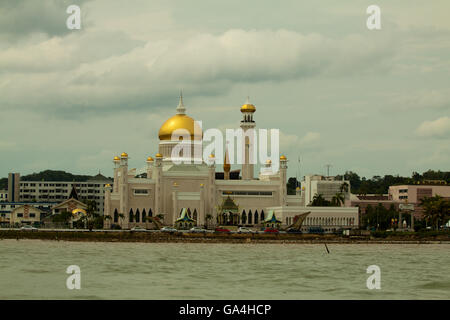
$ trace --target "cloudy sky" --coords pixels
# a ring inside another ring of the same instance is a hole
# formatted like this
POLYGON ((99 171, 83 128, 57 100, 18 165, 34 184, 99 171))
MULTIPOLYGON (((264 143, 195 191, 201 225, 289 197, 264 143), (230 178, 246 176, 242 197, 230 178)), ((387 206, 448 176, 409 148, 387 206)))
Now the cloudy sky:
POLYGON ((414 171, 433 169, 449 170, 450 152, 450 2, 446 0, 423 1, 351 0, 298 1, 232 0, 223 1, 141 0, 118 1, 106 0, 1 0, 0 8, 0 178, 12 171, 26 174, 52 168, 81 174, 112 173, 112 157, 124 151, 130 154, 130 167, 143 168, 147 156, 157 153, 159 127, 175 110, 180 89, 184 91, 184 100, 189 115, 203 122, 203 128, 236 128, 241 118, 239 108, 248 95, 257 108, 255 116, 258 128, 280 128, 280 151, 290 159, 289 176, 297 175, 297 158, 301 157, 300 175, 325 172, 324 164, 332 164, 331 175, 350 170, 364 176, 391 174, 409 175, 414 171), (380 5, 382 30, 371 31, 366 28, 366 8, 372 4, 380 5), (72 4, 80 5, 82 15, 82 30, 68 30, 66 8, 72 4))

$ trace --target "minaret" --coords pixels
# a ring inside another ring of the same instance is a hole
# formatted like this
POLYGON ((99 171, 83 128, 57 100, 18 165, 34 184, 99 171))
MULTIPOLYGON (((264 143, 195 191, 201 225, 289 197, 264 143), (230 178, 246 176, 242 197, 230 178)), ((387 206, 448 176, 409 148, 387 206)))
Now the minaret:
MULTIPOLYGON (((215 157, 212 153, 209 157, 207 165, 208 165, 208 178, 206 194, 207 200, 205 208, 206 211, 214 216, 214 220, 215 218, 215 207, 216 199, 215 201, 216 194, 215 173, 215 157)), ((206 213, 205 216, 203 217, 206 217, 206 213)))
POLYGON ((154 160, 150 155, 147 159, 147 179, 152 179, 152 171, 154 160))
POLYGON ((247 131, 252 130, 254 135, 255 122, 253 119, 253 115, 256 110, 255 106, 249 102, 249 97, 247 97, 247 101, 240 109, 243 116, 240 127, 243 131, 244 139, 244 157, 242 167, 242 178, 245 180, 250 180, 254 178, 254 165, 252 160, 256 159, 255 157, 257 156, 254 151, 254 139, 249 139, 252 135, 247 131))
POLYGON ((105 219, 104 224, 104 228, 106 229, 110 229, 112 220, 114 218, 111 211, 111 191, 112 189, 110 184, 106 184, 105 187, 105 191, 104 210, 104 216, 108 216, 112 219, 105 219))
POLYGON ((119 208, 119 213, 124 214, 125 218, 122 227, 124 228, 128 228, 129 219, 128 204, 129 195, 128 192, 129 187, 128 186, 128 153, 123 152, 120 157, 120 165, 118 174, 119 186, 118 191, 119 189, 119 199, 120 203, 119 208))
POLYGON ((228 147, 225 152, 224 162, 223 166, 224 172, 224 178, 225 180, 229 180, 230 178, 230 171, 231 167, 228 152, 228 147))
POLYGON ((112 192, 114 193, 118 193, 119 191, 119 173, 118 173, 120 169, 120 158, 117 156, 115 156, 113 160, 114 166, 114 173, 113 188, 112 192))
POLYGON ((163 157, 162 154, 158 153, 155 157, 155 161, 154 170, 152 174, 154 179, 155 179, 155 193, 154 208, 154 212, 155 216, 161 213, 162 213, 162 183, 161 185, 162 177, 162 161, 163 157))
POLYGON ((280 167, 279 171, 280 175, 280 184, 279 188, 280 198, 280 206, 286 206, 287 200, 286 202, 287 190, 287 185, 286 187, 287 179, 287 160, 286 156, 282 155, 280 158, 280 167))

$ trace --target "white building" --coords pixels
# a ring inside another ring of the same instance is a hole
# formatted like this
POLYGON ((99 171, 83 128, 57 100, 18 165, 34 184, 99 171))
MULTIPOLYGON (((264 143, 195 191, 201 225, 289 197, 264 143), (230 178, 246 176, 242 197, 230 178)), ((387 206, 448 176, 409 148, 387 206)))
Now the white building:
POLYGON ((333 177, 328 177, 320 175, 306 175, 301 183, 302 201, 305 206, 309 205, 313 200, 315 195, 322 195, 326 200, 331 201, 334 196, 338 193, 342 193, 347 200, 350 195, 350 182, 346 180, 337 180, 333 177))
MULTIPOLYGON (((112 180, 105 177, 99 173, 99 174, 84 182, 64 181, 19 181, 19 201, 24 202, 30 202, 34 201, 41 202, 45 201, 59 203, 69 198, 72 188, 75 187, 79 200, 91 200, 95 201, 97 205, 98 213, 103 214, 104 208, 104 203, 105 185, 113 183, 112 180)), ((16 180, 18 179, 16 175, 16 180)))

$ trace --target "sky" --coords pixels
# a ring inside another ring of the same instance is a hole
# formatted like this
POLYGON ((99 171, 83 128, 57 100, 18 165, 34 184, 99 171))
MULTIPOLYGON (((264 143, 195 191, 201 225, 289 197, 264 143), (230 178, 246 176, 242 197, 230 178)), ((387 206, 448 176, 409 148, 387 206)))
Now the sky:
POLYGON ((413 171, 449 170, 450 154, 450 2, 446 0, 423 1, 419 0, 276 1, 146 0, 113 1, 109 0, 1 0, 0 5, 0 166, 0 178, 11 172, 19 172, 23 175, 50 169, 93 175, 99 172, 112 177, 112 158, 125 151, 130 155, 129 166, 143 169, 147 157, 158 152, 158 130, 162 123, 175 113, 179 94, 182 89, 187 114, 202 122, 204 128, 237 128, 241 119, 240 108, 248 95, 257 110, 254 116, 257 128, 280 129, 280 153, 288 156, 288 176, 326 173, 325 165, 331 164, 330 175, 353 171, 363 176, 394 174, 410 176, 413 171), (70 30, 66 27, 67 7, 73 4, 81 7, 81 30, 70 30), (381 30, 368 30, 366 8, 374 3, 381 8, 381 30))

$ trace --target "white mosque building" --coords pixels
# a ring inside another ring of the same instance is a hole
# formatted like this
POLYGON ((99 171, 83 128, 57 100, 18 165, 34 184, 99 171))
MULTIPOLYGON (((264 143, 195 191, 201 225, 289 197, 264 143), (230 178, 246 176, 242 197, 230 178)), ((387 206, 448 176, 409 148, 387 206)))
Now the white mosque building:
MULTIPOLYGON (((136 170, 128 167, 128 154, 124 152, 119 156, 114 157, 114 182, 112 187, 107 185, 105 195, 104 214, 111 218, 105 222, 105 228, 110 228, 112 224, 119 225, 124 229, 140 226, 145 227, 148 217, 162 216, 164 225, 174 225, 180 217, 189 219, 193 225, 218 224, 245 225, 259 227, 267 217, 270 209, 282 224, 291 224, 295 215, 312 211, 304 223, 305 227, 317 225, 358 227, 358 208, 335 207, 331 208, 303 207, 299 189, 296 195, 287 195, 287 158, 281 154, 279 168, 275 173, 271 169, 270 160, 265 163, 258 177, 254 177, 254 166, 251 162, 248 150, 252 148, 250 139, 245 139, 245 149, 241 170, 231 170, 227 151, 222 172, 216 172, 216 160, 213 154, 205 161, 193 151, 191 163, 175 164, 172 157, 172 149, 180 143, 180 138, 174 139, 173 134, 176 130, 183 129, 190 133, 192 149, 196 146, 202 147, 203 132, 197 122, 186 114, 186 110, 181 96, 176 114, 163 123, 159 131, 159 152, 153 157, 146 158, 147 174, 145 178, 137 176, 136 170)), ((253 118, 256 109, 254 105, 248 102, 240 108, 242 115, 240 126, 244 132, 255 127, 256 123, 253 118)))

